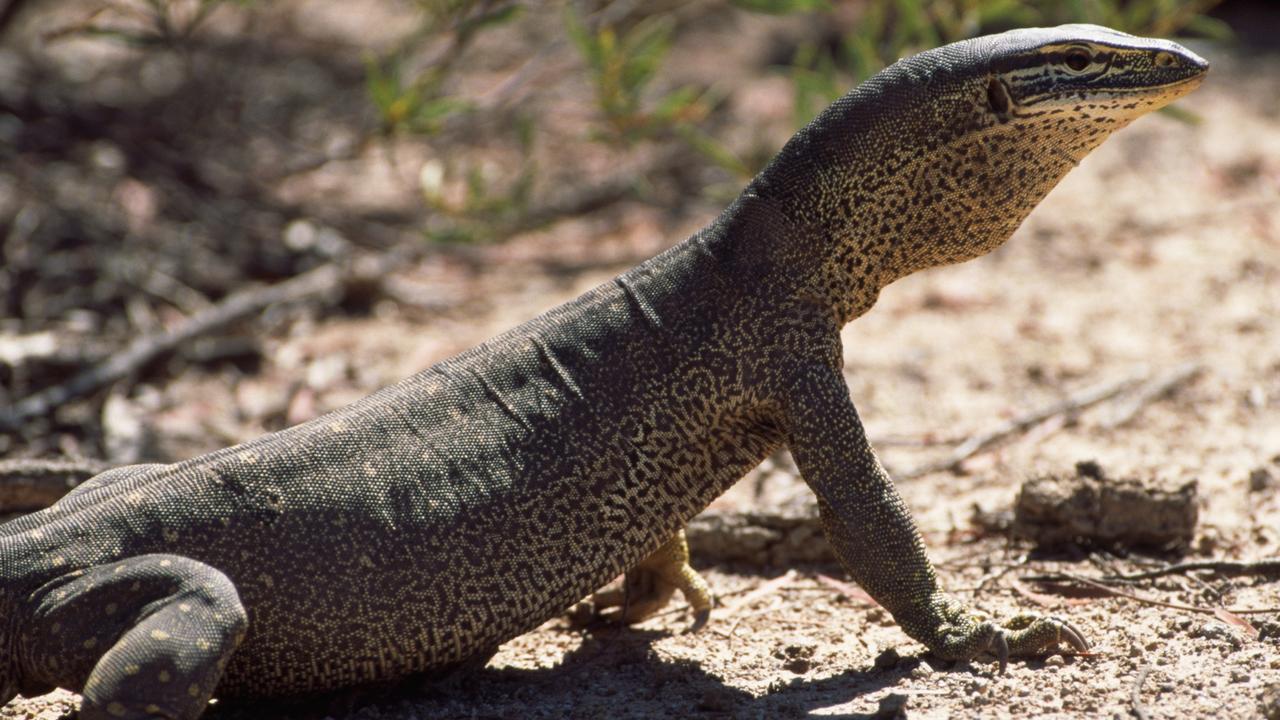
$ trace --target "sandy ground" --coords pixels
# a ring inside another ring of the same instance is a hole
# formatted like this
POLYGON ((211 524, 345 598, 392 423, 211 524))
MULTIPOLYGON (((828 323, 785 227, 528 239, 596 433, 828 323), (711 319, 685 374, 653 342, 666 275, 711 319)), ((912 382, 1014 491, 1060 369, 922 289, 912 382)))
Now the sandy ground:
MULTIPOLYGON (((721 602, 705 632, 680 634, 688 619, 679 607, 630 629, 596 625, 582 630, 563 617, 505 645, 487 667, 455 683, 304 710, 214 708, 209 717, 331 716, 336 718, 665 717, 979 717, 1128 718, 1138 702, 1149 718, 1261 717, 1264 689, 1280 684, 1280 646, 1211 614, 1214 607, 1274 610, 1245 616, 1258 629, 1280 620, 1280 586, 1273 577, 1173 576, 1132 587, 1144 597, 1206 609, 1199 614, 1117 598, 1047 593, 1017 578, 1051 569, 1092 576, 1134 560, 1101 555, 1031 559, 1028 546, 970 531, 972 508, 1007 509, 1022 481, 1038 471, 1064 472, 1080 460, 1096 460, 1109 470, 1197 479, 1201 518, 1188 558, 1254 559, 1280 552, 1280 57, 1235 55, 1205 48, 1215 67, 1205 87, 1181 105, 1204 120, 1191 126, 1162 116, 1145 118, 1109 141, 1070 175, 1005 246, 979 261, 909 277, 887 289, 874 309, 844 333, 846 370, 855 401, 873 437, 925 439, 971 435, 1100 382, 1199 362, 1202 374, 1118 427, 1108 427, 1119 403, 1104 403, 1069 420, 1051 419, 960 468, 900 483, 948 588, 995 617, 1046 611, 1070 618, 1096 645, 1092 655, 1013 662, 1002 676, 988 659, 956 664, 935 660, 899 631, 886 614, 836 590, 820 576, 842 577, 837 567, 703 567, 721 602)), ((646 208, 624 209, 609 226, 590 220, 568 222, 485 250, 481 268, 462 277, 444 258, 429 259, 402 272, 403 278, 455 294, 466 302, 445 313, 410 312, 383 304, 365 317, 322 317, 266 342, 267 360, 255 376, 192 372, 173 383, 154 420, 163 452, 179 457, 269 430, 245 404, 311 403, 297 413, 321 412, 430 364, 577 294, 689 233, 714 212, 709 208, 673 222, 646 208), (604 259, 597 269, 567 273, 529 258, 572 258, 587 244, 604 259), (308 372, 310 397, 276 390, 308 372)), ((715 506, 756 510, 807 492, 800 480, 783 472, 769 476, 765 494, 740 484, 715 506)), ((0 718, 57 718, 74 705, 74 695, 59 693, 6 705, 0 718)), ((947 449, 883 446, 881 456, 894 469, 915 467, 947 449)))

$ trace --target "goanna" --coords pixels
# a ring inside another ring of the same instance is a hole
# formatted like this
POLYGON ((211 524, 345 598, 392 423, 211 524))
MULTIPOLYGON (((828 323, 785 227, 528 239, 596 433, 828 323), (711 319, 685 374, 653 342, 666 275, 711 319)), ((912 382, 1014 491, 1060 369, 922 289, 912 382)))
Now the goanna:
POLYGON ((866 439, 842 375, 841 326, 871 308, 883 286, 916 270, 977 257, 1002 244, 1055 183, 1114 131, 1196 88, 1208 66, 1180 45, 1084 25, 1018 30, 956 43, 899 61, 838 100, 800 131, 712 224, 680 244, 563 306, 339 411, 247 443, 175 464, 127 466, 98 475, 47 509, 0 526, 0 692, 4 700, 63 687, 83 693, 83 718, 198 718, 211 698, 279 697, 328 690, 481 662, 501 643, 543 623, 624 570, 641 566, 661 577, 654 594, 683 586, 705 617, 706 591, 688 567, 678 532, 689 519, 766 456, 785 445, 818 499, 828 538, 849 574, 913 637, 943 658, 1020 655, 1088 646, 1061 618, 1021 616, 1003 626, 979 617, 942 592, 913 521, 866 439))

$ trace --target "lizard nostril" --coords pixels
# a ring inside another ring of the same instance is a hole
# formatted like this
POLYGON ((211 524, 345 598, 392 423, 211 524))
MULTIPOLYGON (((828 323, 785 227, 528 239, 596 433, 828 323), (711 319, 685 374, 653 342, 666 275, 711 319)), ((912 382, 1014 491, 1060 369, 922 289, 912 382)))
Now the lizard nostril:
POLYGON ((1175 63, 1175 57, 1170 53, 1161 51, 1163 52, 1158 52, 1155 58, 1155 63, 1157 67, 1165 68, 1172 67, 1175 63))

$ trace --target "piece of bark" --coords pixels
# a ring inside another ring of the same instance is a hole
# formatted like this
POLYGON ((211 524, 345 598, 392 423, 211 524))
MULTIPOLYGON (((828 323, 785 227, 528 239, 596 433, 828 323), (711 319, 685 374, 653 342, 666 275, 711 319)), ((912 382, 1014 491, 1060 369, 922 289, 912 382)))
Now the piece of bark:
POLYGON ((1089 546, 1175 550, 1186 548, 1193 538, 1198 517, 1197 484, 1196 479, 1163 477, 1155 475, 1114 478, 1107 476, 1097 464, 1090 461, 1078 463, 1074 472, 1065 474, 1045 474, 1025 481, 1015 502, 1013 530, 1017 534, 1048 548, 1073 543, 1089 546))

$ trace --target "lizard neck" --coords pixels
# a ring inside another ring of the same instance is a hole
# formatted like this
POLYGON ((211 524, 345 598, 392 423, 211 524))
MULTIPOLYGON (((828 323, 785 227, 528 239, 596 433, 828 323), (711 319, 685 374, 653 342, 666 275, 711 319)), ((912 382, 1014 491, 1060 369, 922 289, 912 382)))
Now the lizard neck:
MULTIPOLYGON (((769 251, 785 261, 792 292, 828 307, 841 326, 870 309, 886 285, 918 270, 968 260, 987 253, 1006 241, 1036 205, 1088 150, 1057 151, 1062 132, 1035 116, 1021 117, 993 112, 990 80, 968 56, 941 63, 937 51, 898 63, 842 97, 797 134, 753 181, 743 194, 777 210, 792 228, 782 245, 769 251)), ((954 52, 972 52, 963 44, 954 52)))

